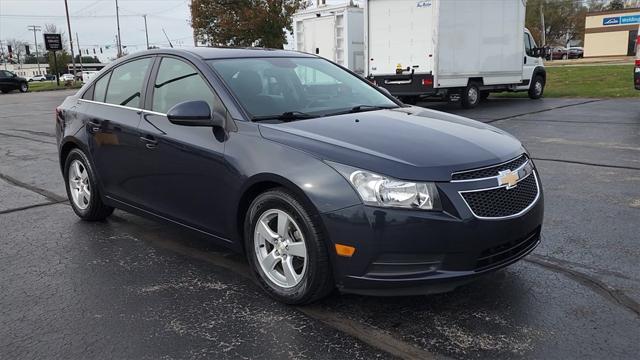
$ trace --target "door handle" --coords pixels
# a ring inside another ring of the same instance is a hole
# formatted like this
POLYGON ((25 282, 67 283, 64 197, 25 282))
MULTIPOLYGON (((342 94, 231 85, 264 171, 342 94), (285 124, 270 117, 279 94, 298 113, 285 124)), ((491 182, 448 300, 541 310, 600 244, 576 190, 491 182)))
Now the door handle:
POLYGON ((527 64, 527 58, 525 55, 524 60, 524 64, 527 64))
POLYGON ((145 144, 146 148, 151 149, 153 149, 157 147, 158 141, 156 140, 151 136, 147 135, 148 136, 143 136, 139 138, 141 142, 145 144))
POLYGON ((101 124, 99 121, 95 120, 92 120, 87 123, 88 128, 91 133, 96 133, 101 131, 101 124))

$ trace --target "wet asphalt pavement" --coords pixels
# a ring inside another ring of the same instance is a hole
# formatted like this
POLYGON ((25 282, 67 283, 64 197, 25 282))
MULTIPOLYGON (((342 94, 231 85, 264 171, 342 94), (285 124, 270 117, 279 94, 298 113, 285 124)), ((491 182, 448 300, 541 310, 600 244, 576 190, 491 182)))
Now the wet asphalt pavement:
POLYGON ((536 358, 604 358, 637 359, 640 353, 640 130, 640 103, 634 99, 607 100, 585 99, 491 99, 474 110, 461 110, 455 104, 427 103, 422 105, 489 122, 521 139, 534 158, 544 186, 546 210, 542 244, 525 260, 448 294, 398 298, 378 298, 335 294, 321 303, 305 307, 286 307, 266 297, 248 275, 245 259, 206 242, 196 234, 118 211, 105 223, 80 223, 67 203, 55 146, 53 110, 70 91, 0 95, 0 359, 187 358, 307 359, 536 358))

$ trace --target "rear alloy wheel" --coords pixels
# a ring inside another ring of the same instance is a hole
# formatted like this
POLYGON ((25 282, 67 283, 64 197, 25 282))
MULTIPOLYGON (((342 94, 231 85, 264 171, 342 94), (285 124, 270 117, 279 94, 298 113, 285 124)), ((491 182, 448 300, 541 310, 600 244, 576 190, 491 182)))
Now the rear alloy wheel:
POLYGON ((467 109, 474 108, 480 103, 481 97, 479 87, 476 83, 470 82, 462 94, 461 99, 461 105, 467 109))
POLYGON ((28 90, 28 84, 25 82, 24 82, 20 84, 19 91, 23 93, 27 92, 28 90))
POLYGON ((539 75, 535 75, 533 80, 531 84, 529 89, 528 94, 531 99, 540 99, 544 93, 545 81, 543 77, 539 75))
POLYGON ((94 173, 86 156, 80 149, 72 149, 65 162, 64 173, 66 184, 68 198, 74 211, 81 219, 89 221, 96 221, 104 219, 113 213, 114 208, 104 204, 100 196, 94 173))
POLYGON ((290 193, 282 189, 275 189, 259 195, 250 205, 245 222, 245 248, 249 262, 262 288, 274 298, 288 304, 303 304, 315 301, 329 294, 333 289, 333 280, 329 263, 329 255, 317 220, 310 215, 310 211, 290 193))

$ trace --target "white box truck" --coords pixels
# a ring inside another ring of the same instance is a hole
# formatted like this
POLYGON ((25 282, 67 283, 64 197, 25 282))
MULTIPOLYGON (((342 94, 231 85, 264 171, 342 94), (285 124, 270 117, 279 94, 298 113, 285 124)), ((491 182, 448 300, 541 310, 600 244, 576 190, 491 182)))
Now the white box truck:
POLYGON ((365 50, 367 57, 367 75, 374 82, 407 103, 415 103, 420 97, 435 96, 461 102, 464 107, 474 107, 491 92, 514 91, 527 91, 532 99, 540 99, 544 90, 546 74, 541 54, 528 30, 524 29, 526 0, 368 0, 364 2, 365 12, 365 50))
POLYGON ((321 56, 364 76, 365 68, 364 41, 364 16, 363 9, 355 5, 351 0, 339 5, 324 5, 324 2, 318 1, 317 7, 306 9, 295 14, 293 18, 295 50, 321 56))

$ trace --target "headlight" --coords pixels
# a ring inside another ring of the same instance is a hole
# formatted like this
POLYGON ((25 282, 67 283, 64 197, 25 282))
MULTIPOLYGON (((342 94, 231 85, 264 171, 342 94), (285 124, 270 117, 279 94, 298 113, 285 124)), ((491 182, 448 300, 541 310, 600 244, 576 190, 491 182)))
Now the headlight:
POLYGON ((431 210, 441 210, 441 206, 437 190, 434 183, 424 182, 412 182, 394 179, 367 171, 336 163, 330 162, 326 162, 335 169, 349 181, 365 204, 375 206, 416 209, 431 210))

